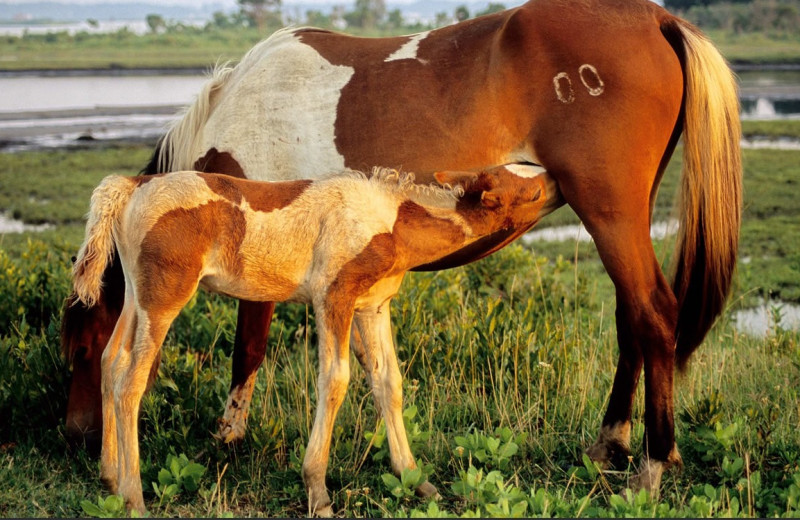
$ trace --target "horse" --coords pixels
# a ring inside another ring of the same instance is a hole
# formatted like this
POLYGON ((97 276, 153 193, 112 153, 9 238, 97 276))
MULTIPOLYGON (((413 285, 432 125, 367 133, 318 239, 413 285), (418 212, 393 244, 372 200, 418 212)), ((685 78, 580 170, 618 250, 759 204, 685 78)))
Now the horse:
MULTIPOLYGON (((273 180, 311 177, 321 171, 340 168, 402 167, 417 172, 420 182, 431 182, 431 172, 443 169, 471 170, 509 163, 540 164, 557 183, 557 199, 569 204, 584 224, 615 287, 619 357, 606 411, 596 441, 586 449, 590 458, 604 465, 628 461, 633 397, 643 371, 645 391, 643 457, 630 484, 657 492, 665 468, 682 463, 675 442, 673 402, 674 371, 684 368, 723 309, 735 270, 741 213, 740 126, 735 78, 715 46, 694 26, 647 0, 532 0, 518 7, 415 35, 386 38, 360 38, 312 28, 283 29, 252 48, 235 67, 219 67, 194 101, 160 141, 145 172, 152 173, 191 169, 273 180), (678 204, 679 227, 667 280, 654 253, 649 228, 660 179, 682 135, 683 166, 678 204)), ((121 276, 113 263, 105 275, 104 301, 91 309, 73 305, 63 320, 64 344, 74 364, 67 429, 79 433, 99 424, 99 358, 121 308, 121 276)), ((242 435, 247 411, 230 405, 248 403, 255 371, 263 360, 274 303, 240 300, 230 395, 220 431, 229 439, 242 435)), ((505 229, 437 262, 435 268, 462 264, 505 245, 520 233, 505 229)), ((358 358, 363 350, 356 326, 352 349, 358 358)))
MULTIPOLYGON (((332 516, 332 505, 324 483, 335 416, 345 396, 349 378, 349 337, 354 314, 380 309, 381 318, 360 329, 361 336, 374 338, 380 349, 366 352, 372 366, 387 364, 389 378, 373 377, 371 381, 389 429, 402 428, 401 375, 395 357, 377 359, 394 350, 389 305, 409 268, 430 263, 498 230, 534 226, 546 201, 546 173, 501 167, 479 172, 436 172, 436 181, 457 189, 421 188, 408 176, 378 169, 370 179, 360 174, 342 174, 315 181, 258 182, 196 172, 183 172, 147 177, 107 176, 93 192, 84 241, 73 269, 75 294, 89 308, 98 300, 103 274, 110 257, 118 251, 125 280, 125 302, 102 361, 103 434, 100 476, 113 493, 122 495, 130 509, 145 513, 139 470, 138 412, 151 367, 172 322, 199 287, 252 301, 295 301, 313 304, 319 334, 319 362, 317 410, 302 468, 311 515, 332 516)), ((403 447, 404 467, 416 466, 407 442, 403 447)))

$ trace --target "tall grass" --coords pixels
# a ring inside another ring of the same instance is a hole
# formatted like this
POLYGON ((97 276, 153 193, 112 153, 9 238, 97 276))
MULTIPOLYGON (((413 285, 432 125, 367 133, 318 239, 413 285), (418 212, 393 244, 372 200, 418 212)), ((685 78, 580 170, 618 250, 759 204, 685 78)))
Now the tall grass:
MULTIPOLYGON (((408 493, 414 474, 392 480, 381 424, 362 372, 354 360, 350 388, 335 425, 328 481, 336 510, 344 516, 472 515, 581 516, 795 516, 800 514, 800 398, 800 336, 775 326, 764 339, 739 334, 730 319, 735 300, 696 355, 687 373, 677 379, 676 405, 677 441, 685 462, 683 472, 666 474, 660 498, 623 491, 642 453, 642 390, 635 399, 634 455, 630 466, 603 473, 581 455, 597 434, 607 401, 617 357, 613 291, 589 246, 537 244, 535 251, 514 245, 471 265, 438 273, 409 273, 391 307, 403 375, 407 430, 423 471, 443 496, 432 505, 408 493)), ((307 514, 300 469, 315 407, 316 352, 313 314, 303 305, 279 305, 270 335, 270 347, 258 374, 247 435, 241 446, 222 446, 212 438, 229 386, 236 302, 200 292, 180 314, 165 343, 158 382, 143 402, 141 421, 142 472, 147 506, 155 516, 301 516, 307 514), (164 480, 181 454, 205 468, 197 489, 180 484, 167 494, 164 480)), ((69 289, 70 256, 76 251, 80 228, 92 181, 86 181, 86 193, 75 197, 71 211, 55 215, 58 236, 43 240, 6 237, 0 243, 0 478, 0 516, 74 516, 112 509, 100 484, 96 460, 81 449, 68 451, 62 435, 69 371, 60 355, 58 333, 62 302, 69 289)), ((793 215, 792 198, 780 196, 796 176, 797 153, 748 153, 745 178, 768 187, 749 187, 745 226, 767 221, 762 236, 785 237, 788 228, 774 225, 770 216, 793 215)), ((0 167, 29 177, 45 199, 51 196, 37 169, 54 173, 65 156, 56 154, 0 155, 0 167)), ((101 170, 124 171, 147 154, 137 150, 105 163, 101 151, 77 152, 68 156, 92 180, 101 170)), ((739 280, 738 297, 752 293, 760 281, 744 273, 739 280)), ((761 251, 745 228, 745 247, 761 251)), ((25 184, 13 188, 24 200, 25 184)), ((662 191, 669 198, 670 179, 662 191)))

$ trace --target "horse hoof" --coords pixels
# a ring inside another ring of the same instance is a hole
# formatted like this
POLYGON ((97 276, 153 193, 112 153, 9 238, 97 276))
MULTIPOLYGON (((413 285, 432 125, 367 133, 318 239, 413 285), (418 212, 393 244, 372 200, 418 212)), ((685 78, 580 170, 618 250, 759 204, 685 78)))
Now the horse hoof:
POLYGON ((626 423, 618 423, 613 426, 603 426, 595 443, 586 450, 586 453, 589 458, 600 465, 602 469, 606 469, 611 466, 619 468, 623 468, 628 464, 630 452, 629 446, 630 432, 630 422, 626 423))
POLYGON ((216 440, 225 444, 238 443, 244 439, 245 426, 243 426, 239 423, 231 423, 221 418, 218 432, 212 435, 216 440))
POLYGON ((415 492, 418 497, 425 498, 432 498, 436 500, 440 499, 441 497, 436 487, 429 482, 425 481, 416 488, 415 492))
POLYGON ((657 461, 650 459, 644 459, 638 473, 629 480, 629 487, 635 492, 644 489, 648 491, 653 498, 657 497, 659 493, 661 480, 665 466, 665 462, 657 461))

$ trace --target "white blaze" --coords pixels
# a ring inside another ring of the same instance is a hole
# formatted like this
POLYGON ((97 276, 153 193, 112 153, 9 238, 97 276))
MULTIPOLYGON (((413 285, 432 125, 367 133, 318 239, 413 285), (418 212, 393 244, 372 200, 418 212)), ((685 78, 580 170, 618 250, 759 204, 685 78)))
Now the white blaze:
POLYGON ((406 59, 417 59, 417 54, 420 42, 426 38, 431 31, 427 31, 410 36, 409 40, 405 43, 396 51, 386 58, 384 61, 387 62, 406 59))
POLYGON ((505 169, 520 177, 527 178, 533 178, 541 174, 547 172, 545 168, 539 165, 525 164, 507 164, 509 165, 504 165, 505 169))

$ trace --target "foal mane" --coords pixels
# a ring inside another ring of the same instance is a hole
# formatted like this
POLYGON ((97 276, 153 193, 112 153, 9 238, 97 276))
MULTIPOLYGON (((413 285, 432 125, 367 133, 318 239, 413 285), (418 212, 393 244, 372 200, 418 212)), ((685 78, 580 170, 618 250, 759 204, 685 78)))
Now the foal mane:
POLYGON ((461 186, 456 186, 431 184, 416 184, 414 173, 383 167, 375 167, 369 175, 359 172, 357 174, 375 181, 395 188, 397 193, 412 199, 423 199, 430 204, 445 203, 453 203, 463 196, 465 189, 461 186))

